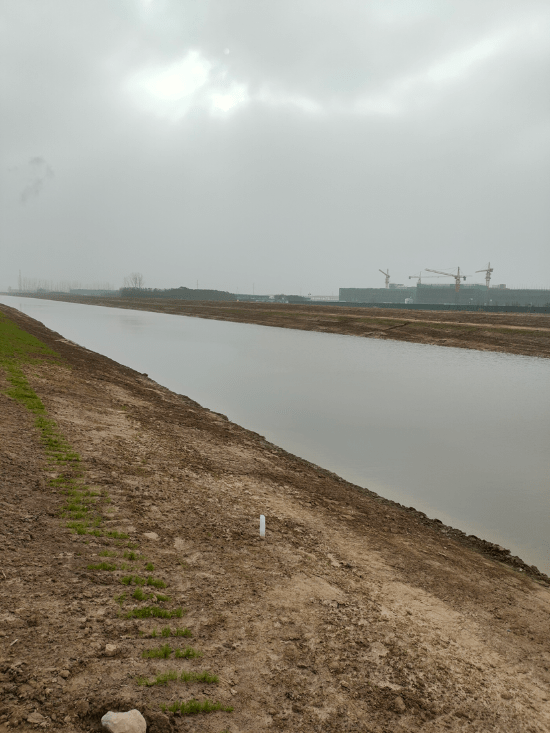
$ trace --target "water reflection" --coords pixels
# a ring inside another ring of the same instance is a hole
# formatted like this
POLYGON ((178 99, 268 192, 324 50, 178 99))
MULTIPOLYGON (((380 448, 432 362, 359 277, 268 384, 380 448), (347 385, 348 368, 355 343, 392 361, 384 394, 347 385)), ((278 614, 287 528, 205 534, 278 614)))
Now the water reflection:
POLYGON ((228 416, 233 421, 257 431, 275 443, 380 494, 415 507, 450 524, 510 548, 516 554, 550 573, 549 533, 550 523, 548 440, 550 433, 550 362, 542 359, 280 329, 167 315, 36 300, 1 297, 1 301, 17 307, 68 338, 149 375, 162 384, 228 416))

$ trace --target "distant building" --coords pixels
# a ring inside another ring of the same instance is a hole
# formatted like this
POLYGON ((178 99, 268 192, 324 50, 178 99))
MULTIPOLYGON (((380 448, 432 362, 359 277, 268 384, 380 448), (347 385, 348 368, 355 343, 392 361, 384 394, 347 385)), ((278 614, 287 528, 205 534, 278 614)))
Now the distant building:
POLYGON ((466 305, 498 305, 521 306, 550 306, 550 289, 511 289, 502 284, 488 288, 482 284, 461 285, 457 294, 454 283, 443 285, 419 284, 415 287, 373 288, 339 288, 339 300, 352 303, 357 302, 378 304, 389 303, 401 303, 406 304, 410 302, 417 304, 466 305))

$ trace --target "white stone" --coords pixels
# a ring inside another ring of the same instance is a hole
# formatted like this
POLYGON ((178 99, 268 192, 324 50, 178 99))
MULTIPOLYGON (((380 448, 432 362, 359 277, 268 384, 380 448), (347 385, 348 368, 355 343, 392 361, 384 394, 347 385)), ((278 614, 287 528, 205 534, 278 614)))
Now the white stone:
POLYGON ((144 533, 144 537, 151 540, 158 540, 159 538, 158 534, 154 532, 147 532, 149 533, 144 533))
POLYGON ((145 719, 136 708, 127 712, 107 712, 101 719, 101 723, 104 728, 112 733, 146 733, 147 725, 145 719))
POLYGON ((111 657, 116 655, 117 651, 117 646, 113 644, 106 644, 105 649, 105 655, 111 657))
POLYGON ((45 719, 40 713, 36 712, 33 713, 32 713, 28 716, 27 721, 32 724, 39 724, 43 723, 45 719))

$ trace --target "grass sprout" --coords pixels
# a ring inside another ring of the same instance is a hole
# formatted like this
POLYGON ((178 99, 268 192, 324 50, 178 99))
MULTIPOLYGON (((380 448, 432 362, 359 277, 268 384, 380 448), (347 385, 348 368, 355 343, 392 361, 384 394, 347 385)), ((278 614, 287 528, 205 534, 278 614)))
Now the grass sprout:
POLYGON ((162 580, 160 579, 156 579, 151 576, 148 576, 146 582, 147 586, 152 586, 158 588, 164 588, 166 587, 166 583, 162 580))
POLYGON ((156 579, 151 576, 145 578, 135 575, 129 575, 123 577, 120 582, 126 585, 135 585, 142 586, 146 585, 158 588, 166 588, 166 582, 160 579, 156 579))
POLYGON ((166 644, 157 649, 152 649, 142 651, 142 657, 146 659, 168 659, 172 652, 170 645, 166 644))
POLYGON ((113 539, 128 539, 128 534, 116 531, 108 531, 107 533, 106 531, 106 536, 113 539))
POLYGON ((94 564, 89 564, 86 569, 93 570, 97 570, 114 571, 117 569, 115 564, 103 561, 105 562, 94 564))
POLYGON ((208 671, 198 672, 200 673, 190 672, 185 672, 185 671, 181 673, 180 680, 187 683, 198 682, 209 684, 216 684, 220 682, 218 676, 210 674, 208 671))
POLYGON ((151 687, 157 685, 166 685, 170 681, 175 681, 178 679, 178 675, 176 671, 171 671, 161 674, 157 675, 155 679, 150 681, 145 677, 139 677, 137 680, 137 684, 142 686, 151 687))
POLYGON ((167 610, 153 606, 149 606, 144 608, 134 609, 126 613, 126 618, 167 618, 165 619, 174 618, 181 618, 187 610, 181 609, 167 610))
POLYGON ((115 596, 114 599, 121 607, 126 599, 127 595, 126 593, 123 593, 118 596, 115 596))
POLYGON ((168 625, 160 630, 153 630, 151 633, 151 638, 156 638, 158 635, 164 638, 173 637, 192 637, 193 635, 190 629, 186 627, 182 629, 183 628, 177 628, 172 630, 168 625))

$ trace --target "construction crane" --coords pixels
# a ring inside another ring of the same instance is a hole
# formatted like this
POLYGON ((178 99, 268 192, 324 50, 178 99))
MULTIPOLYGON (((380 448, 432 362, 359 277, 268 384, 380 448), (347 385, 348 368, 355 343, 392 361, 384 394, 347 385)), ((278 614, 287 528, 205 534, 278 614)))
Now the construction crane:
POLYGON ((460 283, 461 279, 465 281, 467 276, 462 275, 458 266, 456 274, 452 273, 448 273, 434 270, 427 268, 425 269, 429 272, 432 272, 442 276, 451 277, 455 279, 455 290, 458 294, 460 287, 460 283))
POLYGON ((493 272, 493 268, 490 267, 490 263, 489 261, 487 268, 476 271, 476 273, 483 272, 487 273, 486 274, 485 278, 486 282, 486 285, 489 290, 490 286, 491 274, 493 272))
POLYGON ((419 284, 423 283, 422 282, 422 277, 424 277, 424 279, 435 279, 444 276, 436 275, 430 276, 422 275, 422 271, 417 275, 409 276, 409 279, 417 279, 419 284))
POLYGON ((389 288, 390 278, 389 267, 386 273, 385 271, 379 270, 385 277, 385 288, 389 288))

